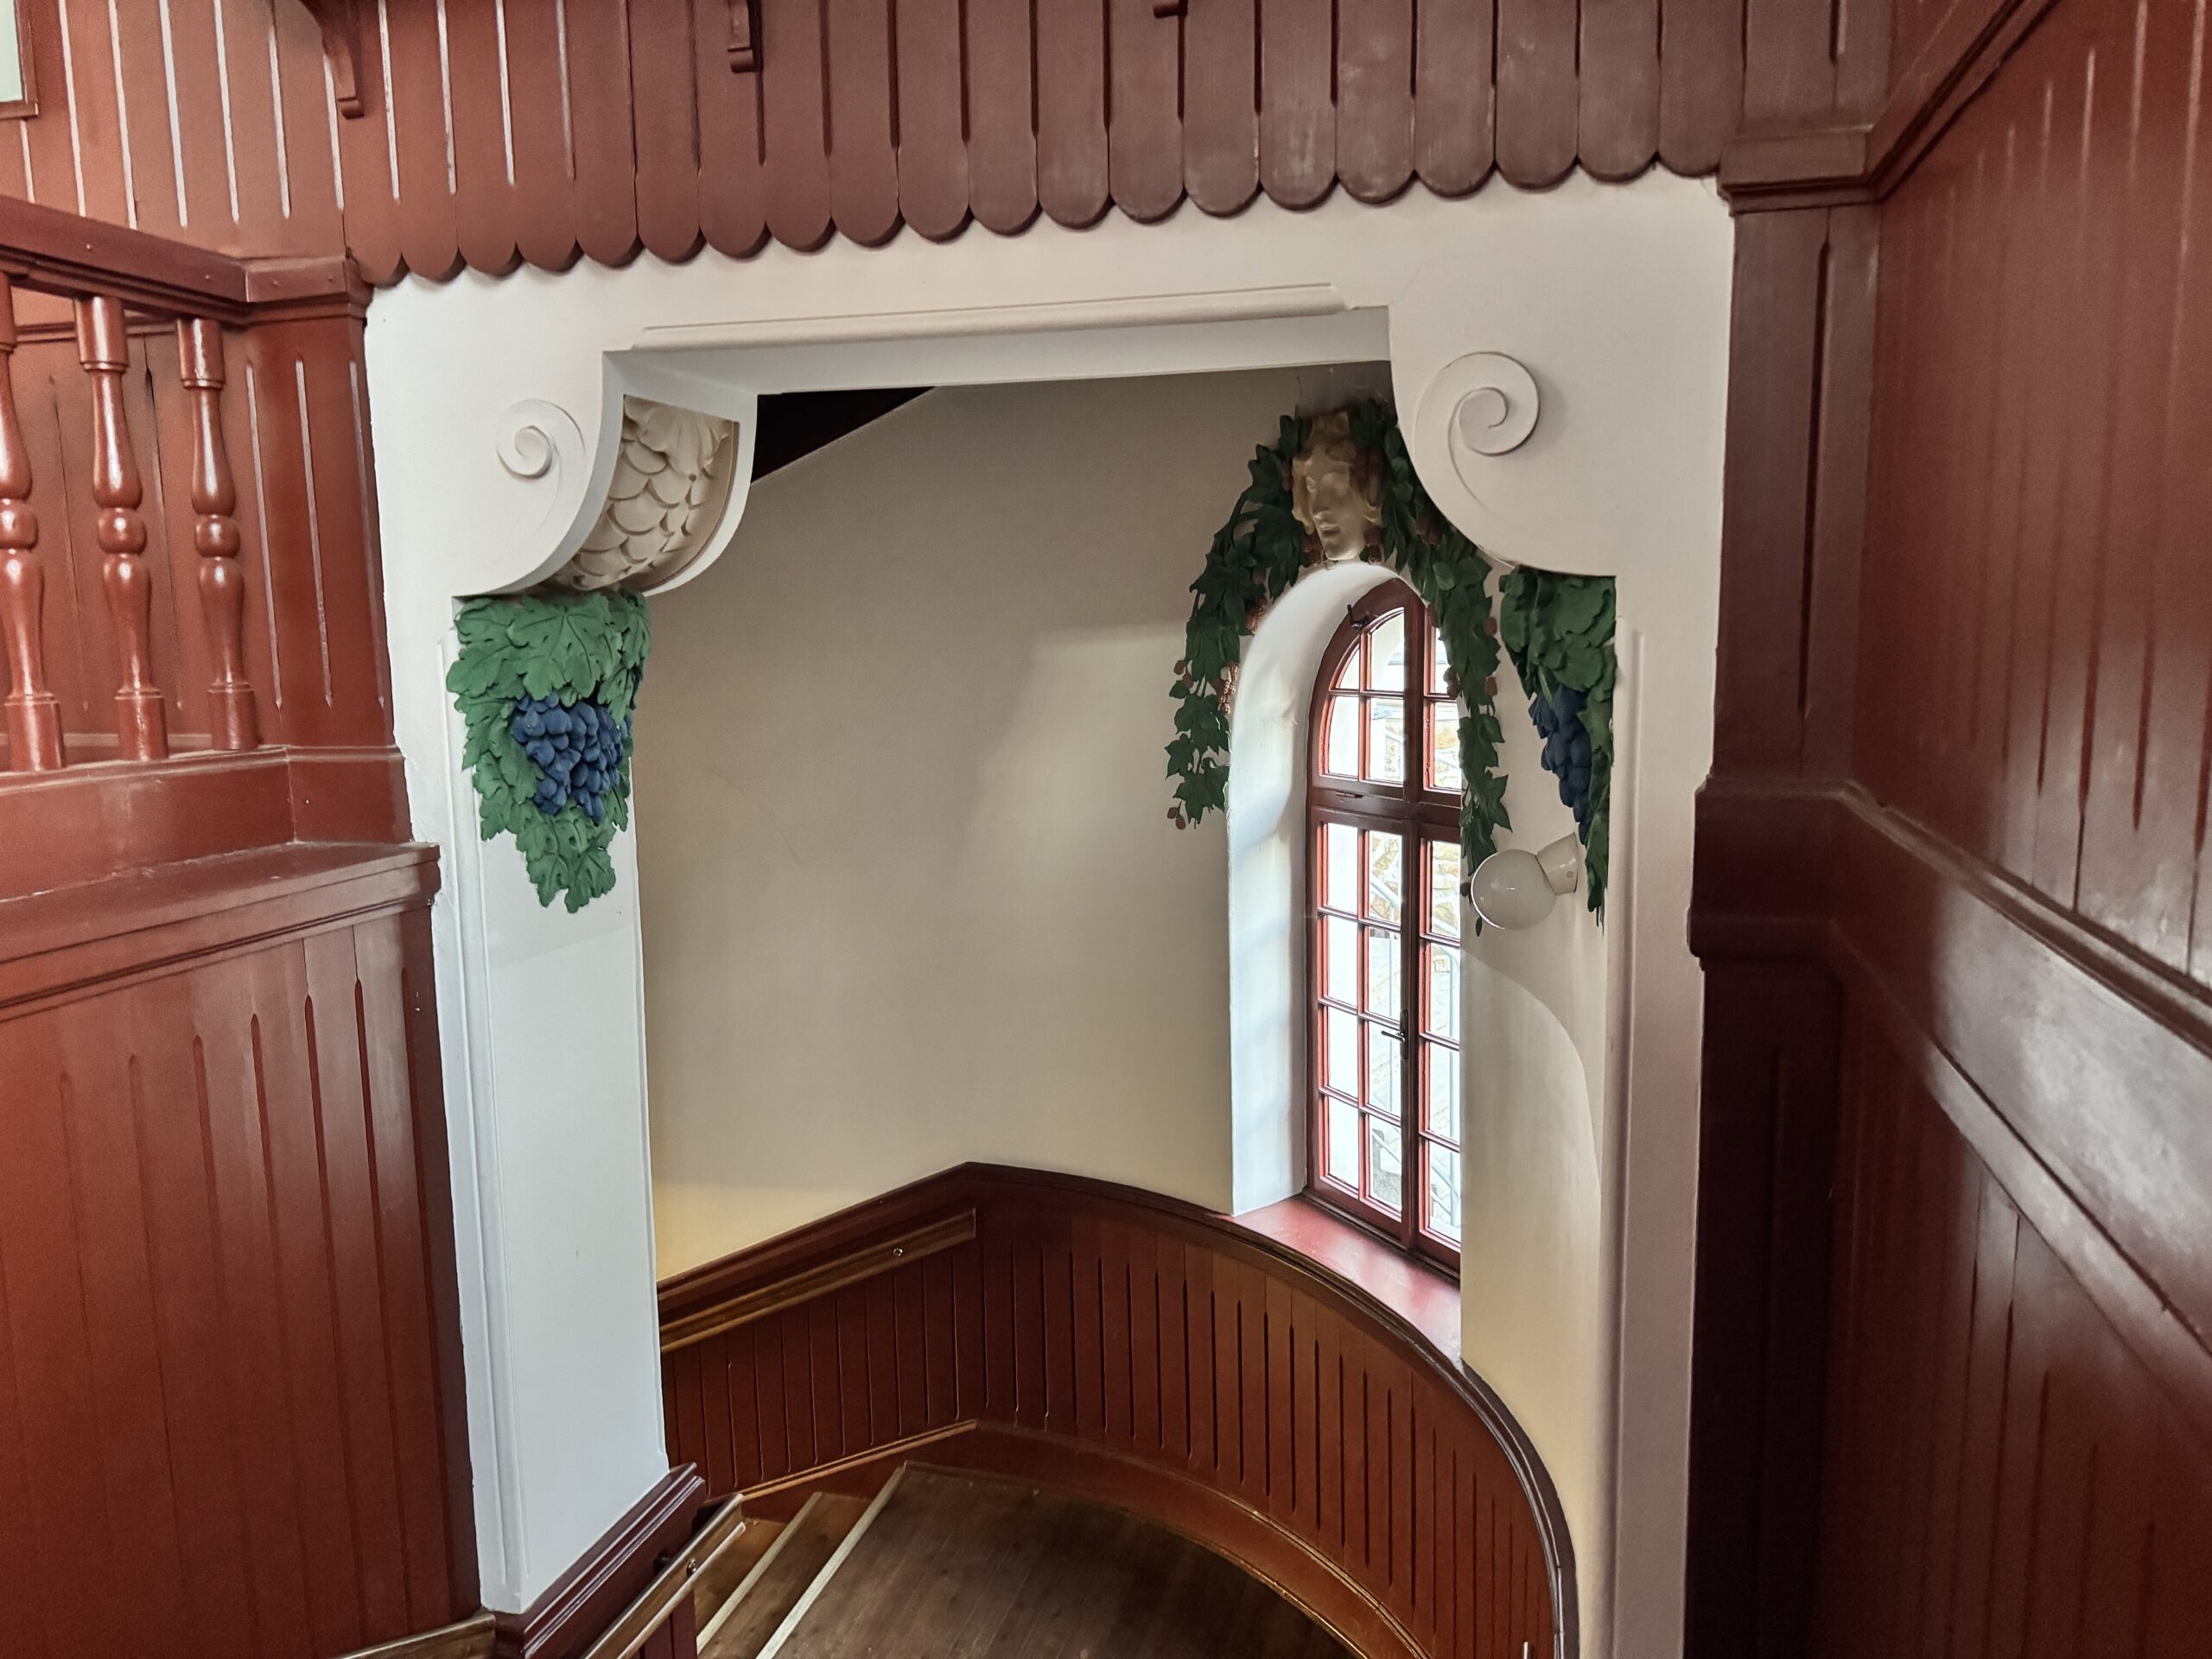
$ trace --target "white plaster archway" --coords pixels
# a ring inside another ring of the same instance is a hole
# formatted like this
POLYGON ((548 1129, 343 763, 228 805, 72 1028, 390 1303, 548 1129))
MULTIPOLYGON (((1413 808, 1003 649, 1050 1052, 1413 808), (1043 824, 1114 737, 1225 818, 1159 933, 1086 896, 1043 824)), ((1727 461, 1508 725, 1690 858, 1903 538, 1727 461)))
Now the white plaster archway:
POLYGON ((1618 1325, 1587 1358, 1619 1407, 1601 1488, 1565 1496, 1582 1562, 1586 1649, 1661 1656, 1679 1642, 1700 983, 1684 938, 1694 794, 1709 757, 1731 244, 1726 213, 1707 185, 1659 174, 1623 187, 1575 178, 1539 196, 1493 186, 1461 202, 1414 193, 1379 209, 1339 196, 1297 214, 1262 203, 1227 222, 1185 209, 1151 226, 1113 217, 1083 232, 1042 223, 1011 239, 973 230, 945 245, 901 233, 889 245, 659 264, 402 283, 372 308, 367 341, 397 726, 417 834, 442 844, 446 882, 435 912, 484 1595, 494 1607, 524 1606, 650 1486, 662 1471, 634 842, 616 839, 617 891, 575 916, 539 908, 511 846, 479 844, 455 716, 442 687, 456 595, 525 587, 556 569, 588 533, 606 488, 625 394, 749 422, 755 397, 782 390, 984 382, 1388 359, 1414 460, 1438 505, 1482 546, 1510 561, 1618 575, 1623 628, 1664 643, 1624 678, 1624 783, 1617 783, 1613 900, 1614 1027, 1601 1141, 1622 1138, 1596 1251, 1618 1264, 1618 1325), (1544 412, 1525 444, 1491 456, 1458 411, 1474 387, 1465 358, 1506 352, 1534 372, 1544 412), (580 1050, 560 998, 589 983, 598 1034, 580 1050))
POLYGON ((1313 569, 1268 608, 1245 646, 1232 714, 1228 802, 1233 1207, 1241 1213, 1300 1192, 1306 1175, 1300 1071, 1306 1023, 1301 991, 1306 943, 1304 912, 1297 900, 1306 880, 1306 756, 1314 675, 1327 645, 1352 601, 1393 575, 1385 566, 1355 562, 1313 569))

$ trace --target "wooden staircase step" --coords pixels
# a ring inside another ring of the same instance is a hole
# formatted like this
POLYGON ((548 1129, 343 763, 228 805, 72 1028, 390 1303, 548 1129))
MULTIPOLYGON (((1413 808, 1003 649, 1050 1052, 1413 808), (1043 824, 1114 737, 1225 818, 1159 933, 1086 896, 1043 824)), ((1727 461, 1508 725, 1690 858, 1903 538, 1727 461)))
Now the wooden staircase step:
POLYGON ((738 1539, 700 1574, 692 1590, 695 1627, 702 1631, 733 1598, 785 1526, 781 1521, 747 1517, 738 1539))
POLYGON ((699 1659, 759 1659, 767 1642, 869 1507, 862 1499, 817 1492, 789 1523, 757 1522, 769 1532, 762 1548, 739 1580, 709 1605, 705 1585, 695 1595, 695 1606, 699 1610, 699 1659))

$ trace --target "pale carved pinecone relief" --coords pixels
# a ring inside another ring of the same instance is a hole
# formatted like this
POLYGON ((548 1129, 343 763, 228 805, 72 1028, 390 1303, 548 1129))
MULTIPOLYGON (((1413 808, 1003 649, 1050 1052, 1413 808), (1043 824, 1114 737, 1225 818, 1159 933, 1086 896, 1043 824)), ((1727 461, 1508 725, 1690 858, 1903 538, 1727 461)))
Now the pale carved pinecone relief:
POLYGON ((557 585, 586 591, 610 588, 646 575, 665 576, 692 557, 719 518, 729 488, 728 471, 734 454, 734 425, 725 419, 636 397, 625 397, 621 442, 608 493, 599 519, 575 554, 551 580, 557 585))

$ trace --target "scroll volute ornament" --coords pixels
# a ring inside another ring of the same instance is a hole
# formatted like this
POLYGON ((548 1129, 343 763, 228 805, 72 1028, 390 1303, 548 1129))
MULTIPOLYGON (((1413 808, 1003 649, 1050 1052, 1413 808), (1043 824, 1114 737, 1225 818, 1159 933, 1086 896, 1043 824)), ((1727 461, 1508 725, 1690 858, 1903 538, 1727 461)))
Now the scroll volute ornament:
POLYGON ((0 637, 4 637, 10 685, 4 702, 11 768, 17 771, 56 771, 64 762, 59 704, 47 685, 42 650, 43 572, 37 556, 38 522, 29 501, 33 480, 12 385, 12 357, 17 340, 11 283, 0 273, 0 637))
POLYGON ((94 520, 96 538, 104 553, 102 579, 122 674, 115 700, 120 757, 137 760, 164 758, 168 753, 164 701, 153 677, 150 656, 151 573, 143 556, 148 536, 139 511, 143 492, 125 417, 122 382, 130 365, 122 303, 111 296, 95 296, 76 301, 76 326, 79 356, 91 384, 92 409, 92 494, 99 511, 94 520))
POLYGON ((194 416, 194 457, 191 487, 200 592, 215 675, 210 687, 211 733, 214 747, 227 750, 252 749, 258 741, 254 698, 244 669, 245 574, 239 559, 240 535, 233 516, 238 499, 221 427, 220 394, 226 380, 221 327, 211 320, 199 319, 177 322, 181 380, 190 395, 194 416))

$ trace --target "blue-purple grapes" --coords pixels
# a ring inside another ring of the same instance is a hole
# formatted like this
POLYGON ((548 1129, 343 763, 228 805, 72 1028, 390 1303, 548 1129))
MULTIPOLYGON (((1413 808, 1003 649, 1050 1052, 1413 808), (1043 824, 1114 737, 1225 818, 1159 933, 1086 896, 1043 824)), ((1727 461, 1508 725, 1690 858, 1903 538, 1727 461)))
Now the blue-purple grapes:
POLYGON ((1539 696, 1531 700, 1530 715, 1544 741, 1541 764, 1558 779, 1560 800, 1573 810, 1580 834, 1587 836, 1592 800, 1592 749, 1589 734, 1580 717, 1586 700, 1582 691, 1560 685, 1549 701, 1539 696))
POLYGON ((573 802, 594 825, 606 817, 607 793, 616 785, 632 733, 629 716, 617 723, 601 703, 588 697, 566 705, 556 697, 527 697, 517 700, 509 730, 531 760, 538 777, 532 803, 548 816, 555 816, 573 802))

